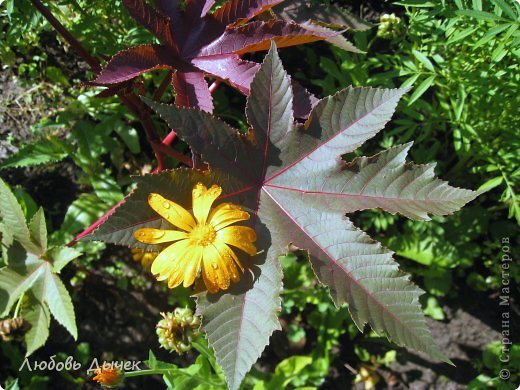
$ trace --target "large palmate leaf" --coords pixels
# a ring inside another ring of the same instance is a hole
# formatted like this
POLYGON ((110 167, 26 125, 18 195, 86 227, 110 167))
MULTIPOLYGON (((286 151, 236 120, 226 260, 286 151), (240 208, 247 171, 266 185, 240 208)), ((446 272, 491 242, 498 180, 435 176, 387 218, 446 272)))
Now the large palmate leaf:
POLYGON ((238 388, 244 376, 263 350, 272 331, 280 327, 275 317, 279 306, 279 292, 282 287, 278 257, 286 252, 289 244, 307 250, 317 279, 328 287, 337 306, 347 303, 352 317, 361 330, 367 322, 378 333, 384 333, 391 341, 426 353, 441 360, 449 361, 434 343, 428 330, 418 300, 421 291, 400 271, 390 252, 358 229, 345 217, 345 213, 374 207, 420 220, 429 219, 429 214, 442 215, 452 213, 476 196, 476 192, 454 188, 434 177, 432 165, 420 166, 404 161, 410 145, 400 146, 370 157, 360 157, 348 163, 342 161, 341 156, 356 149, 386 125, 405 89, 347 88, 318 102, 304 124, 295 123, 291 83, 273 46, 253 80, 246 108, 247 118, 251 128, 247 134, 242 134, 204 111, 147 102, 208 164, 211 169, 205 172, 178 170, 137 178, 137 189, 90 238, 151 250, 155 248, 136 243, 132 233, 138 228, 167 226, 166 222, 158 217, 145 203, 149 192, 158 192, 188 207, 191 189, 196 182, 222 185, 223 195, 218 199, 240 204, 255 214, 248 223, 257 231, 258 255, 244 261, 251 272, 246 271, 243 278, 228 291, 217 295, 202 293, 197 298, 198 313, 203 316, 202 327, 231 388, 238 388))
MULTIPOLYGON (((151 7, 142 0, 124 0, 124 4, 135 19, 153 33, 161 43, 156 45, 143 45, 130 48, 115 55, 94 81, 97 85, 112 85, 122 83, 151 70, 168 68, 172 70, 172 85, 176 93, 176 104, 180 107, 196 107, 209 112, 213 110, 212 98, 205 79, 205 75, 220 79, 247 95, 254 75, 258 69, 258 64, 240 59, 242 54, 268 49, 272 39, 281 47, 292 46, 320 40, 331 39, 347 50, 351 47, 337 32, 320 26, 312 28, 288 20, 250 21, 253 17, 268 10, 284 0, 269 0, 247 1, 230 0, 213 14, 208 13, 214 2, 199 0, 186 1, 185 11, 180 10, 178 1, 161 0, 156 2, 157 9, 151 7)), ((307 97, 301 100, 301 106, 295 111, 298 116, 305 117, 310 112, 311 106, 307 102, 313 98, 305 91, 307 97)))

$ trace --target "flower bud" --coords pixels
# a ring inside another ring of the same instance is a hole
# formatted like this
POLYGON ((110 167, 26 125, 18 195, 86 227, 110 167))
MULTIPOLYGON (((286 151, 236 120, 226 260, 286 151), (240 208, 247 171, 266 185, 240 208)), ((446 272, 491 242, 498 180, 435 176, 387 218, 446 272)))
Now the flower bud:
POLYGON ((14 340, 21 341, 24 337, 27 331, 31 328, 31 324, 25 320, 21 315, 20 317, 4 319, 5 320, 0 321, 0 339, 5 342, 14 340))
POLYGON ((164 348, 170 351, 175 350, 177 353, 182 354, 188 351, 192 348, 191 342, 199 335, 200 319, 194 315, 191 309, 187 308, 176 308, 173 312, 161 313, 163 319, 160 320, 156 327, 156 331, 160 345, 164 348))

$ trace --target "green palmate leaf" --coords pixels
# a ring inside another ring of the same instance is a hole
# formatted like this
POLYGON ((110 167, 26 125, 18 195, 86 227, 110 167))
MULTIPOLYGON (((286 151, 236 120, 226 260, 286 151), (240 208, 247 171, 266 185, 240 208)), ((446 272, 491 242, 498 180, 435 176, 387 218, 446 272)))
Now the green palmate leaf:
POLYGON ((75 259, 81 255, 81 253, 73 248, 69 247, 54 247, 49 249, 48 253, 48 257, 52 260, 53 272, 58 273, 71 261, 75 259))
POLYGON ((30 355, 39 348, 44 345, 49 336, 50 314, 48 307, 32 295, 29 302, 29 308, 24 313, 24 317, 31 325, 31 327, 25 336, 26 348, 27 346, 26 356, 30 355))
POLYGON ((0 216, 2 217, 4 225, 8 227, 11 231, 12 236, 21 243, 28 252, 39 254, 42 250, 31 239, 30 233, 21 207, 17 200, 5 182, 0 178, 0 216))
POLYGON ((9 247, 12 245, 14 238, 11 229, 4 224, 5 223, 0 223, 0 231, 1 239, 0 241, 3 245, 5 249, 5 247, 9 247))
POLYGON ((192 187, 197 182, 222 185, 223 193, 219 200, 238 204, 255 214, 247 224, 256 230, 258 255, 243 261, 249 269, 239 282, 222 294, 199 294, 197 306, 203 318, 202 327, 231 388, 238 388, 245 374, 261 353, 272 331, 279 327, 275 317, 280 307, 281 272, 278 257, 286 253, 288 244, 307 250, 317 278, 328 287, 336 304, 348 303, 353 319, 361 330, 367 322, 378 334, 383 332, 394 342, 425 352, 441 360, 449 361, 435 345, 426 326, 418 301, 421 291, 410 282, 392 259, 392 253, 373 241, 344 217, 345 213, 372 208, 378 208, 419 220, 429 219, 429 214, 443 215, 454 212, 476 196, 475 192, 454 188, 434 177, 432 165, 412 165, 404 160, 411 145, 399 146, 371 157, 360 157, 346 164, 340 157, 354 150, 379 132, 391 117, 405 89, 347 88, 318 102, 304 125, 294 122, 292 84, 283 69, 276 50, 272 47, 253 81, 246 108, 250 131, 244 135, 206 112, 147 102, 211 167, 207 172, 179 170, 137 178, 137 188, 127 199, 90 238, 153 249, 136 242, 132 235, 137 228, 169 226, 146 205, 149 192, 157 192, 189 208, 192 187))
MULTIPOLYGON (((31 323, 32 329, 26 336, 27 348, 28 355, 44 344, 48 336, 48 329, 50 316, 49 310, 56 319, 62 325, 77 339, 77 332, 74 311, 71 299, 65 287, 55 272, 51 263, 44 259, 22 250, 15 250, 17 246, 13 245, 8 254, 9 261, 8 266, 0 269, 0 316, 7 315, 16 301, 25 293, 29 292, 29 305, 22 310, 24 317, 31 323)), ((62 266, 79 254, 74 250, 70 251, 64 248, 52 248, 44 257, 51 257, 62 266)))
POLYGON ((281 309, 281 302, 279 295, 282 285, 282 274, 280 265, 277 258, 278 252, 272 246, 267 253, 267 260, 258 266, 259 275, 250 289, 243 292, 243 282, 229 293, 216 297, 209 294, 202 294, 197 301, 197 314, 202 315, 202 328, 207 335, 209 345, 214 348, 217 361, 221 367, 230 389, 238 389, 244 377, 269 342, 269 338, 274 330, 282 330, 276 315, 281 309))
POLYGON ((43 271, 40 266, 41 264, 40 260, 35 256, 31 254, 28 254, 24 262, 10 265, 11 266, 0 268, 0 316, 4 316, 8 314, 11 308, 18 298, 30 288, 40 278, 43 271))
POLYGON ((77 338, 77 330, 73 305, 69 293, 57 275, 53 273, 49 267, 46 271, 44 282, 45 288, 43 298, 47 303, 51 313, 61 325, 63 325, 76 340, 77 338))
POLYGON ((32 240, 38 244, 41 249, 41 253, 45 253, 47 249, 47 230, 44 212, 41 207, 34 215, 31 220, 29 224, 29 229, 32 240))
POLYGON ((48 163, 53 163, 62 160, 68 156, 68 146, 62 141, 55 138, 50 138, 41 140, 35 143, 25 145, 15 154, 4 160, 0 166, 1 169, 10 168, 16 168, 33 166, 48 163))
POLYGON ((398 265, 392 258, 392 253, 370 238, 339 213, 311 210, 293 197, 279 197, 278 202, 284 205, 285 212, 292 216, 292 220, 287 220, 285 229, 281 230, 286 239, 292 239, 295 244, 309 250, 312 267, 319 280, 329 288, 334 303, 338 306, 348 302, 349 312, 361 332, 368 322, 376 333, 385 332, 388 339, 400 345, 404 345, 426 353, 440 360, 449 361, 436 345, 429 332, 418 299, 423 292, 409 281, 409 277, 398 270, 398 265))

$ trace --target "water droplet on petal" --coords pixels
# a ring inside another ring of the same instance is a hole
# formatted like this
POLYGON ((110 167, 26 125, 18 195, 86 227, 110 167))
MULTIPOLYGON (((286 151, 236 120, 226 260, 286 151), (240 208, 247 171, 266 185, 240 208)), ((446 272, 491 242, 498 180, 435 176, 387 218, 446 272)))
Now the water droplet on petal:
POLYGON ((218 270, 218 264, 215 262, 211 264, 212 268, 216 270, 217 268, 218 270))
POLYGON ((163 205, 164 208, 169 209, 171 206, 169 202, 164 202, 163 205))

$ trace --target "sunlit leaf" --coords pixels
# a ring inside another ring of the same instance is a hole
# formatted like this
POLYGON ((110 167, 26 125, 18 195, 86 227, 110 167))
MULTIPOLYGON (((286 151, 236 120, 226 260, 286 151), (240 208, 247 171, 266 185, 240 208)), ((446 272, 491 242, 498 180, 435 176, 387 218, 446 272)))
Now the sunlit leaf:
POLYGON ((337 306, 347 303, 354 321, 361 330, 367 322, 376 333, 383 333, 394 342, 426 353, 440 360, 450 362, 434 343, 426 324, 418 299, 422 291, 409 281, 409 276, 401 272, 389 251, 353 225, 344 214, 371 208, 378 208, 419 220, 428 220, 429 216, 451 214, 476 197, 477 193, 452 187, 433 176, 433 165, 415 165, 405 161, 411 144, 398 146, 370 157, 359 157, 346 164, 341 156, 356 149, 379 132, 390 119, 405 89, 347 88, 317 102, 305 124, 295 123, 291 82, 284 70, 273 46, 252 82, 246 110, 250 131, 243 135, 224 122, 203 111, 146 101, 211 168, 204 172, 180 169, 137 178, 137 188, 104 224, 88 238, 152 249, 136 242, 132 232, 141 227, 167 228, 168 223, 157 216, 147 205, 147 194, 157 192, 189 209, 191 189, 196 182, 221 184, 224 192, 217 202, 232 202, 250 210, 255 215, 247 223, 256 230, 258 254, 244 261, 248 269, 239 282, 232 285, 228 291, 218 294, 199 293, 197 310, 203 317, 202 327, 231 388, 237 389, 244 376, 262 352, 272 331, 279 327, 276 316, 280 306, 281 273, 278 257, 287 253, 289 244, 307 251, 317 278, 328 287, 337 306))

